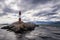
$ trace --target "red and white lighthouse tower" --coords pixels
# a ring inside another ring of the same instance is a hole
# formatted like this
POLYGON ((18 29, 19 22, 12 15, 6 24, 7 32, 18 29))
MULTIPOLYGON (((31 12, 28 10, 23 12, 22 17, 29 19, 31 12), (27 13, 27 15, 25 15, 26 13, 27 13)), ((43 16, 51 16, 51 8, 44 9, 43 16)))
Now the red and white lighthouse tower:
POLYGON ((19 11, 19 23, 21 23, 21 11, 19 11))

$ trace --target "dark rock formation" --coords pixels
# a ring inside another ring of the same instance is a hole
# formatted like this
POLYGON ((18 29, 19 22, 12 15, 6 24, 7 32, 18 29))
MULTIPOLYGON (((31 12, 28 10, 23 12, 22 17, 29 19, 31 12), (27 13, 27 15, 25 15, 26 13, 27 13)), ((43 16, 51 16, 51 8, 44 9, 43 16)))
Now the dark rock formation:
POLYGON ((30 31, 34 30, 34 28, 38 25, 36 25, 32 23, 26 23, 22 22, 18 23, 20 22, 14 22, 16 23, 11 23, 13 24, 0 28, 3 29, 7 29, 15 32, 16 33, 22 33, 26 31, 30 31))

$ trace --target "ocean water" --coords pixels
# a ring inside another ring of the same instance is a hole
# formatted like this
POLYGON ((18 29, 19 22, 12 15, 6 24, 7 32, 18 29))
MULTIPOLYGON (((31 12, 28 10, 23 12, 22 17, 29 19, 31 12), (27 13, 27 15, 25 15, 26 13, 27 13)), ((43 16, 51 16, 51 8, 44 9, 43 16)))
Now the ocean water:
MULTIPOLYGON (((56 27, 48 26, 41 26, 37 27, 32 31, 21 34, 17 34, 11 31, 3 30, 5 29, 0 29, 0 40, 60 40, 60 27, 56 27)), ((0 28, 4 26, 7 26, 5 25, 0 25, 0 28)))

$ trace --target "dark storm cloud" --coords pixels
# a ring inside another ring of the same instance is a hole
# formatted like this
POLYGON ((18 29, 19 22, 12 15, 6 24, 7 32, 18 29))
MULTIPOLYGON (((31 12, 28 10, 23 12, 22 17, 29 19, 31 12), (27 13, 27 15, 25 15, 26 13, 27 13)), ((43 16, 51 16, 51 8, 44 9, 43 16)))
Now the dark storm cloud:
POLYGON ((35 4, 41 3, 42 4, 46 3, 52 0, 32 0, 32 3, 35 4))
POLYGON ((52 12, 56 12, 56 11, 60 10, 60 4, 56 4, 58 5, 53 5, 55 6, 51 7, 56 9, 52 10, 52 12))
POLYGON ((45 5, 43 4, 53 1, 51 0, 20 0, 22 1, 21 4, 25 9, 25 10, 36 9, 37 6, 42 4, 45 5))
POLYGON ((3 14, 0 14, 0 17, 8 14, 4 13, 1 13, 3 14))
POLYGON ((0 14, 0 16, 8 15, 10 12, 10 14, 14 13, 18 13, 18 11, 13 10, 7 7, 6 6, 3 10, 3 13, 0 14))
MULTIPOLYGON (((32 0, 21 0, 21 6, 23 9, 24 7, 23 12, 28 11, 37 7, 37 5, 32 3, 32 0)), ((19 5, 20 5, 20 4, 19 3, 19 5)))
POLYGON ((13 12, 17 13, 17 11, 11 9, 11 8, 6 7, 2 10, 6 13, 6 12, 13 13, 15 13, 13 12))
POLYGON ((55 19, 54 18, 60 19, 60 17, 54 16, 48 16, 48 19, 45 20, 55 19))
POLYGON ((41 3, 42 4, 52 1, 53 0, 21 0, 24 2, 35 4, 41 3))
MULTIPOLYGON (((12 13, 18 13, 18 11, 17 10, 14 10, 9 7, 11 5, 9 4, 9 6, 6 5, 4 2, 5 2, 6 0, 0 0, 0 6, 3 12, 2 13, 0 13, 0 17, 2 17, 2 16, 7 15, 11 13, 12 14, 12 13)), ((1 12, 1 11, 0 12, 1 12)))
POLYGON ((56 9, 52 10, 52 12, 54 12, 58 11, 57 7, 56 9))
POLYGON ((44 12, 37 13, 32 16, 51 16, 55 14, 56 14, 58 13, 50 12, 50 14, 48 10, 48 12, 44 11, 44 12))
POLYGON ((58 13, 52 13, 54 12, 50 13, 47 13, 42 16, 51 16, 58 13))
POLYGON ((0 2, 6 1, 4 0, 0 0, 0 2))

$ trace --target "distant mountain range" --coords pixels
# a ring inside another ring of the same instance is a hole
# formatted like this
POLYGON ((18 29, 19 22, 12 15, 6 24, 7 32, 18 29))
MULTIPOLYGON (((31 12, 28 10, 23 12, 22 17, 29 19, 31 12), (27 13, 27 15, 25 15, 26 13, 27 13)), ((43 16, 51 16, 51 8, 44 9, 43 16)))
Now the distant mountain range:
MULTIPOLYGON (((46 25, 56 26, 60 26, 60 21, 54 21, 56 22, 50 21, 36 21, 32 22, 27 22, 29 23, 33 23, 39 25, 43 25, 41 24, 46 25)), ((5 24, 1 24, 4 25, 10 25, 7 23, 5 24)))
POLYGON ((32 22, 38 25, 45 25, 54 26, 58 27, 56 26, 60 27, 60 21, 54 21, 56 22, 48 21, 50 22, 46 21, 48 22, 42 21, 35 21, 37 22, 32 22))
POLYGON ((56 22, 50 21, 46 21, 48 22, 42 21, 37 21, 32 23, 39 24, 60 24, 60 21, 54 21, 56 22))
POLYGON ((33 23, 37 24, 50 24, 51 22, 39 21, 37 21, 33 23))

